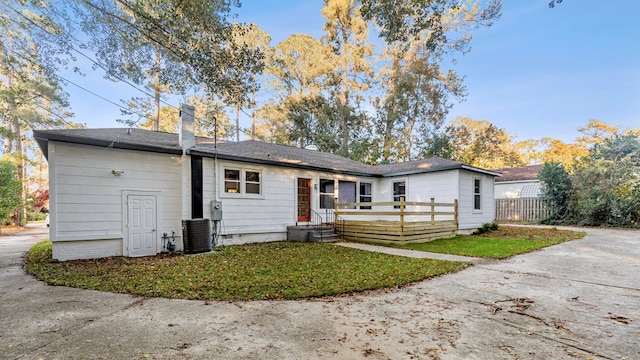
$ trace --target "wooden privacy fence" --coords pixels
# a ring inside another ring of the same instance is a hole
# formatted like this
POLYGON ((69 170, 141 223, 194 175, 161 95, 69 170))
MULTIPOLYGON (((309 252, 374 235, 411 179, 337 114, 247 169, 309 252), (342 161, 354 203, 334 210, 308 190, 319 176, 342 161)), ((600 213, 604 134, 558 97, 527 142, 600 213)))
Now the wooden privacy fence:
POLYGON ((403 198, 396 202, 337 203, 334 210, 336 217, 336 222, 340 222, 339 231, 342 238, 346 240, 385 243, 412 243, 427 242, 435 239, 456 236, 458 228, 458 203, 457 199, 452 203, 436 203, 433 198, 428 202, 407 202, 403 198))
POLYGON ((542 200, 536 197, 529 197, 527 198, 514 198, 496 199, 496 221, 501 222, 522 222, 524 223, 539 222, 549 217, 552 211, 546 206, 542 200))

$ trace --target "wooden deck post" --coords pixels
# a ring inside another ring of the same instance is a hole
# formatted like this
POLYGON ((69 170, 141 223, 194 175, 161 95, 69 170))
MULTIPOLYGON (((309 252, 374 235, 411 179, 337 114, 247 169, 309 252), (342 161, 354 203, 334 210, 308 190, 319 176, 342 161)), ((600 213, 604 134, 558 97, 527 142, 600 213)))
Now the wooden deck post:
POLYGON ((454 219, 456 227, 456 233, 459 229, 459 220, 458 203, 458 199, 455 199, 454 202, 454 219))
POLYGON ((402 197, 400 197, 400 240, 403 244, 404 240, 404 219, 405 203, 405 199, 402 195, 402 197))
POLYGON ((435 200, 432 196, 431 201, 431 222, 433 223, 435 220, 435 200))

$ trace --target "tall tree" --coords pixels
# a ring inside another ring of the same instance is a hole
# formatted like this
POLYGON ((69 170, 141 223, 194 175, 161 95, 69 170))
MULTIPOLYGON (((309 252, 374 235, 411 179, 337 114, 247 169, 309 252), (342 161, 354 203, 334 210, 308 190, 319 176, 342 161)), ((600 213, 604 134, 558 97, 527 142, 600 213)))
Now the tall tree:
POLYGON ((159 94, 162 89, 184 90, 191 86, 196 86, 230 104, 235 104, 255 87, 252 75, 262 70, 262 52, 246 45, 233 42, 232 25, 229 21, 232 8, 240 5, 239 0, 196 0, 192 1, 172 0, 117 0, 107 1, 85 0, 60 0, 55 2, 39 1, 29 2, 30 9, 41 15, 54 30, 44 31, 44 27, 32 29, 45 41, 56 46, 50 46, 53 60, 49 63, 66 61, 88 50, 95 53, 97 65, 105 69, 107 78, 125 80, 137 85, 147 85, 148 78, 152 80, 147 92, 154 99, 155 107, 159 107, 159 94), (89 40, 83 43, 76 38, 75 33, 84 34, 89 40))
POLYGON ((21 184, 18 178, 17 169, 12 162, 4 160, 0 160, 0 225, 4 225, 9 222, 9 219, 18 206, 19 202, 15 195, 19 191, 21 184))
POLYGON ((563 221, 568 214, 569 204, 571 199, 572 187, 571 178, 561 163, 547 162, 539 172, 538 177, 542 185, 541 199, 552 210, 549 218, 544 220, 545 223, 552 224, 563 221))
POLYGON ((469 22, 467 26, 489 25, 499 18, 502 4, 502 0, 489 0, 484 2, 485 6, 481 7, 479 2, 463 0, 399 0, 395 1, 381 0, 362 0, 362 14, 365 19, 374 21, 380 28, 380 36, 388 43, 393 43, 397 41, 404 42, 409 41, 423 32, 427 32, 429 36, 425 40, 425 47, 435 50, 439 47, 446 46, 459 40, 458 34, 447 32, 447 22, 442 19, 464 7, 471 6, 477 10, 478 15, 473 22, 469 22))
MULTIPOLYGON (((267 57, 271 56, 272 50, 270 45, 271 39, 270 35, 265 31, 261 29, 255 24, 241 25, 243 24, 234 24, 233 29, 233 36, 234 42, 241 46, 248 46, 249 48, 259 52, 267 57)), ((250 80, 251 86, 249 92, 245 97, 237 98, 234 104, 236 119, 236 141, 240 140, 240 113, 245 107, 250 109, 251 126, 250 133, 251 137, 255 139, 256 115, 256 96, 259 85, 257 74, 253 73, 250 80)))
POLYGON ((302 139, 296 138, 308 132, 295 130, 292 121, 296 116, 290 115, 299 111, 295 108, 307 104, 316 104, 322 92, 327 90, 329 76, 334 68, 334 58, 330 48, 312 36, 305 34, 294 34, 276 45, 265 69, 269 84, 275 91, 275 99, 265 104, 258 113, 262 121, 262 126, 258 126, 262 131, 261 138, 287 144, 305 142, 311 139, 302 139), (266 134, 264 130, 267 124, 271 129, 266 134))
POLYGON ((298 100, 309 97, 315 97, 328 88, 328 77, 334 69, 334 59, 329 47, 310 35, 304 34, 294 34, 276 45, 270 62, 264 72, 270 76, 270 83, 277 92, 281 100, 287 99, 298 100))
POLYGON ((442 136, 438 133, 451 106, 450 96, 461 100, 466 94, 461 78, 455 71, 444 69, 442 64, 454 63, 457 55, 466 53, 469 49, 472 30, 480 26, 489 26, 500 13, 496 12, 489 18, 485 9, 481 8, 477 0, 464 0, 449 3, 434 1, 404 1, 402 9, 386 8, 385 2, 363 1, 363 8, 368 18, 381 25, 381 34, 387 41, 387 48, 383 54, 387 64, 380 71, 384 95, 378 106, 378 128, 382 138, 382 162, 412 160, 413 154, 437 151, 434 147, 440 143, 442 136), (405 29, 406 33, 391 34, 388 21, 390 17, 397 17, 392 20, 399 23, 408 22, 418 27, 412 30, 405 29), (430 24, 418 25, 425 13, 429 13, 433 16, 430 24), (440 8, 427 9, 423 8, 416 9, 404 8, 409 7, 436 6, 440 8))
POLYGON ((577 142, 583 143, 592 146, 596 146, 601 143, 619 134, 619 128, 608 124, 596 119, 591 119, 587 125, 578 128, 578 131, 582 133, 584 136, 577 139, 577 142))
POLYGON ((524 165, 523 161, 514 144, 513 139, 505 130, 496 127, 488 121, 477 121, 467 118, 460 117, 453 120, 446 130, 447 135, 451 142, 453 150, 453 159, 470 165, 488 169, 497 169, 507 167, 511 167, 524 165))
POLYGON ((538 164, 542 162, 541 157, 541 149, 540 151, 541 144, 541 140, 531 139, 516 142, 516 146, 520 154, 522 159, 525 164, 530 165, 538 164))
POLYGON ((632 134, 626 135, 615 135, 598 144, 591 147, 589 156, 578 164, 572 177, 573 190, 570 208, 570 221, 579 225, 596 226, 609 226, 640 227, 640 182, 637 177, 640 172, 640 137, 632 134))
POLYGON ((15 220, 21 226, 26 220, 24 209, 28 185, 29 152, 25 143, 26 138, 32 129, 43 127, 60 127, 68 124, 65 119, 71 115, 63 110, 68 106, 66 96, 53 72, 46 48, 31 35, 30 28, 35 27, 51 32, 55 31, 55 27, 47 24, 46 19, 23 8, 16 2, 3 2, 0 6, 0 31, 4 36, 0 51, 0 118, 2 125, 0 132, 3 142, 3 153, 13 161, 17 169, 17 177, 22 186, 18 190, 15 195, 19 206, 15 220))
POLYGON ((352 129, 359 129, 362 124, 352 122, 353 114, 348 114, 344 110, 357 106, 362 99, 362 92, 368 89, 372 75, 372 64, 371 57, 373 53, 373 45, 367 41, 368 33, 367 21, 360 14, 360 2, 356 0, 325 0, 322 14, 328 21, 323 25, 326 35, 324 39, 326 43, 331 45, 336 58, 332 82, 335 90, 333 95, 337 98, 343 110, 339 113, 340 129, 342 144, 340 153, 345 156, 349 156, 349 142, 352 129))
POLYGON ((443 74, 440 67, 433 58, 429 51, 419 45, 413 46, 406 51, 407 45, 399 43, 389 48, 387 53, 390 58, 390 65, 381 71, 383 87, 387 94, 378 105, 378 119, 377 123, 378 131, 382 137, 382 162, 411 160, 415 155, 420 152, 420 148, 427 148, 431 146, 452 104, 447 100, 450 94, 460 98, 464 95, 464 88, 459 77, 453 71, 443 74))
POLYGON ((546 137, 540 140, 543 148, 541 156, 542 163, 560 163, 568 172, 572 172, 576 164, 583 158, 588 155, 588 146, 585 144, 580 142, 572 143, 564 143, 562 140, 546 137))

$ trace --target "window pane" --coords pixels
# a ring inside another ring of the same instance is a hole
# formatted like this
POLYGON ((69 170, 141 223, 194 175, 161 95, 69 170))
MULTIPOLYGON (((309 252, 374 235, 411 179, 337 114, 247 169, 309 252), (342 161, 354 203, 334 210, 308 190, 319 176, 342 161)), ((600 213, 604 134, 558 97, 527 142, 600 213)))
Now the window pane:
POLYGON ((407 193, 405 193, 406 189, 405 182, 403 181, 401 182, 394 182, 393 186, 394 198, 397 197, 403 196, 407 193))
POLYGON ((334 207, 334 200, 333 195, 329 195, 321 194, 320 197, 320 208, 327 209, 333 209, 334 207))
MULTIPOLYGON (((366 202, 372 202, 371 192, 372 184, 370 183, 360 183, 360 197, 359 202, 363 203, 366 202)), ((360 209, 367 210, 369 210, 373 207, 369 206, 360 206, 360 209)))
POLYGON ((481 180, 479 179, 474 179, 474 210, 480 210, 481 208, 481 180))
MULTIPOLYGON (((405 198, 406 192, 406 186, 404 181, 400 181, 402 182, 394 182, 393 185, 393 193, 394 197, 393 198, 395 202, 397 202, 401 200, 401 198, 405 198)), ((397 205, 393 207, 395 208, 399 208, 401 207, 397 205)))
POLYGON ((335 185, 334 180, 330 179, 320 179, 320 208, 325 209, 334 209, 334 193, 335 185))
POLYGON ((334 192, 334 180, 322 179, 320 179, 320 192, 323 193, 329 193, 333 194, 334 192))
POLYGON ((260 182, 260 174, 259 172, 251 171, 246 171, 246 175, 245 177, 247 182, 260 182))
POLYGON ((238 193, 240 189, 239 188, 239 182, 227 181, 225 181, 225 192, 228 193, 238 193))
POLYGON ((258 183, 247 183, 246 186, 246 193, 249 194, 260 194, 260 184, 258 183))
POLYGON ((239 170, 235 170, 225 169, 225 180, 235 180, 239 181, 240 179, 240 172, 239 170))
POLYGON ((240 193, 240 171, 231 169, 225 169, 225 184, 224 182, 225 189, 225 193, 240 193))

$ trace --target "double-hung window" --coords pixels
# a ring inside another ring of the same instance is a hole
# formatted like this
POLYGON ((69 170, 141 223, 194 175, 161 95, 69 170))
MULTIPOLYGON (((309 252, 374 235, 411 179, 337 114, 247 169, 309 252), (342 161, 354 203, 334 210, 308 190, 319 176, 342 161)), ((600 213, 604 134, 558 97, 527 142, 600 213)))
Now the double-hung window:
POLYGON ((262 187, 261 189, 262 181, 261 172, 256 170, 242 169, 224 168, 224 192, 228 194, 243 194, 258 195, 262 194, 262 187))
MULTIPOLYGON (((359 202, 362 203, 368 203, 372 202, 372 184, 370 183, 361 182, 359 188, 360 192, 359 197, 359 202)), ((360 209, 367 210, 369 210, 373 207, 369 206, 360 206, 360 209)))
POLYGON ((224 182, 225 186, 225 193, 240 193, 240 170, 234 169, 224 169, 225 178, 224 182))
POLYGON ((474 210, 477 211, 481 210, 481 179, 479 178, 474 178, 473 181, 473 195, 474 210))
POLYGON ((245 172, 245 193, 250 194, 261 194, 260 172, 247 170, 245 172))
MULTIPOLYGON (((404 181, 399 181, 393 182, 393 201, 396 202, 400 202, 403 197, 406 201, 406 181, 402 180, 404 181)), ((396 208, 401 208, 399 207, 401 206, 397 205, 393 207, 396 208)))
POLYGON ((320 179, 320 209, 334 209, 335 185, 335 181, 332 179, 320 179))

